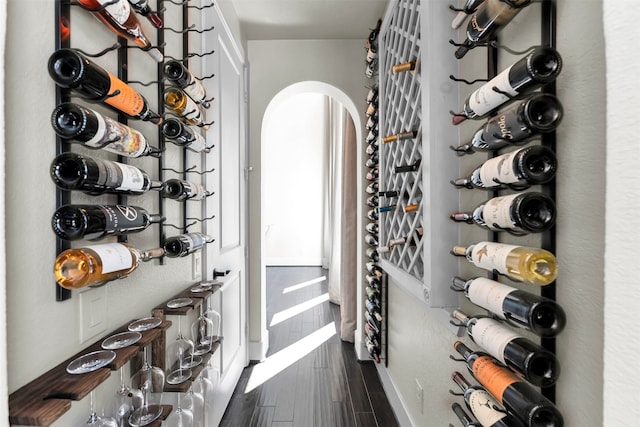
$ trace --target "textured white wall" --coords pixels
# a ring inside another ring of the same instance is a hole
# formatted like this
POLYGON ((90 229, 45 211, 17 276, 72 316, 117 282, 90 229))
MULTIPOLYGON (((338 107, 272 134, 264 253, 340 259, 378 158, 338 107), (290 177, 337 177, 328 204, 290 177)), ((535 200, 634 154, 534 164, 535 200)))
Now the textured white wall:
POLYGON ((640 334, 633 324, 637 303, 640 299, 640 293, 637 250, 640 226, 638 215, 640 208, 640 153, 637 135, 637 119, 640 115, 640 80, 637 73, 640 68, 640 58, 637 42, 631 35, 637 32, 637 24, 640 19, 640 4, 635 0, 604 0, 604 25, 606 37, 607 97, 606 208, 605 261, 604 374, 604 425, 613 427, 635 425, 640 417, 640 408, 637 388, 640 378, 637 367, 637 356, 640 352, 640 334))

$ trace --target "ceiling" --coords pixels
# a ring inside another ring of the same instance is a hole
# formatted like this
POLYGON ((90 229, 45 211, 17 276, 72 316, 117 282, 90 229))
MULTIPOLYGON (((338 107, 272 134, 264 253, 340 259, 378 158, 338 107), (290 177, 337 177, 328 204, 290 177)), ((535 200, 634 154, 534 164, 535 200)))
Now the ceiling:
POLYGON ((355 39, 366 40, 370 31, 383 16, 387 6, 388 0, 231 0, 238 16, 244 37, 248 40, 283 40, 306 39, 355 39))

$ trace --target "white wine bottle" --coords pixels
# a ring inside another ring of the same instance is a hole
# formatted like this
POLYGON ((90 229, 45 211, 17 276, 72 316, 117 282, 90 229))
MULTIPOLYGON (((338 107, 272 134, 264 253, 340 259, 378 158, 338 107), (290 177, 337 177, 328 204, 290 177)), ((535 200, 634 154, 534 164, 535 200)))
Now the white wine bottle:
POLYGON ((110 281, 126 277, 138 267, 141 261, 147 261, 151 259, 161 257, 165 252, 160 248, 148 251, 141 251, 123 243, 108 243, 78 248, 68 249, 59 254, 55 260, 54 271, 57 283, 62 287, 68 289, 77 289, 89 286, 101 285, 110 281))
POLYGON ((468 334, 472 339, 476 343, 488 353, 520 375, 533 385, 541 387, 547 387, 555 384, 560 374, 560 364, 554 354, 539 345, 517 333, 497 320, 486 317, 470 317, 460 310, 453 310, 452 317, 460 321, 467 329, 468 334))
POLYGON ((457 222, 463 222, 476 225, 492 231, 507 231, 518 234, 537 233, 547 231, 554 225, 557 214, 554 201, 544 193, 536 192, 523 192, 510 195, 495 197, 481 204, 472 212, 455 212, 450 215, 451 219, 457 222))
POLYGON ((476 266, 489 271, 493 271, 506 276, 513 280, 541 286, 548 285, 556 279, 558 267, 555 256, 550 252, 543 249, 483 241, 466 247, 462 246, 455 246, 452 251, 453 255, 464 257, 476 266))
POLYGON ((175 179, 169 179, 163 183, 161 193, 162 197, 180 201, 191 200, 198 201, 203 199, 209 195, 204 186, 190 181, 175 179))
POLYGON ((167 87, 164 92, 164 102, 167 107, 189 124, 199 126, 208 129, 208 127, 204 122, 204 113, 198 104, 193 100, 181 89, 177 87, 167 87))

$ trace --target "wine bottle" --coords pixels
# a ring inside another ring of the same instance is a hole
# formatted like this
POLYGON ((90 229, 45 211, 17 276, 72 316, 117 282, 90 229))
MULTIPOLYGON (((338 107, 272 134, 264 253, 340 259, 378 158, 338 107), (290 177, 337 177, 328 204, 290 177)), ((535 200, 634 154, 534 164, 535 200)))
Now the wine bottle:
POLYGON ((417 134, 417 131, 406 131, 408 132, 403 132, 396 134, 394 134, 383 137, 382 142, 385 143, 389 143, 399 141, 404 141, 404 140, 416 138, 417 134))
POLYGON ((501 409, 499 403, 483 388, 479 386, 471 385, 460 372, 456 371, 452 373, 452 380, 459 386, 462 391, 466 405, 471 412, 483 427, 524 427, 524 424, 517 418, 501 409))
POLYGON ((398 191, 394 190, 386 190, 384 191, 380 191, 378 192, 378 196, 382 196, 390 198, 397 197, 398 197, 399 193, 398 191))
POLYGON ((456 125, 467 119, 481 119, 491 114, 504 103, 513 97, 529 92, 545 84, 552 82, 560 73, 562 66, 561 57, 555 49, 548 47, 538 47, 530 53, 513 64, 476 90, 466 99, 461 112, 452 117, 452 123, 456 125))
POLYGON ((191 200, 198 201, 203 199, 209 195, 209 194, 202 185, 189 181, 177 179, 169 179, 162 184, 161 195, 166 198, 180 201, 191 200))
POLYGON ((377 142, 378 136, 378 131, 374 128, 369 131, 365 141, 369 144, 374 144, 377 148, 378 144, 378 140, 377 142))
POLYGON ((378 196, 374 195, 370 196, 369 196, 366 201, 366 204, 371 207, 377 207, 379 203, 379 199, 378 196))
POLYGON ((378 143, 376 139, 375 141, 367 145, 366 152, 369 155, 371 155, 378 151, 378 143))
POLYGON ((364 239, 366 244, 370 245, 371 246, 377 246, 378 244, 377 238, 370 234, 367 234, 364 239))
POLYGON ((366 179, 369 181, 373 181, 378 179, 379 177, 379 171, 377 167, 375 168, 370 168, 366 175, 366 179))
POLYGON ((166 118, 161 127, 163 135, 174 144, 179 146, 183 146, 192 151, 197 152, 203 152, 208 153, 210 150, 206 146, 205 138, 197 132, 195 132, 187 125, 175 118, 166 118))
POLYGON ((405 213, 414 212, 418 210, 420 206, 420 205, 415 203, 413 204, 408 204, 403 207, 403 210, 405 213))
POLYGON ((560 374, 560 364, 554 354, 517 333, 497 320, 486 317, 470 317, 460 310, 453 310, 452 316, 463 324, 467 329, 468 335, 489 354, 505 365, 513 370, 535 386, 547 387, 555 384, 560 374))
POLYGON ((373 61, 367 63, 367 66, 365 70, 365 76, 368 78, 372 78, 375 73, 377 66, 378 61, 376 57, 373 61))
POLYGON ((517 234, 538 233, 546 231, 555 224, 556 214, 555 204, 551 198, 543 193, 537 192, 525 192, 504 196, 495 197, 481 204, 472 213, 455 212, 450 215, 451 219, 457 222, 464 222, 477 225, 492 231, 499 231, 508 230, 517 234))
POLYGON ((154 27, 159 28, 163 28, 163 22, 159 15, 151 10, 147 0, 128 0, 134 10, 141 15, 147 18, 154 27))
POLYGON ((471 17, 467 27, 465 40, 455 53, 456 59, 461 59, 470 50, 482 43, 488 42, 492 38, 520 12, 525 7, 530 4, 531 0, 486 0, 483 4, 479 5, 477 9, 471 17))
POLYGON ((194 101, 180 88, 172 86, 165 89, 163 98, 166 106, 189 124, 196 125, 208 129, 208 127, 204 122, 204 114, 199 105, 194 101))
POLYGON ((120 155, 128 157, 139 157, 152 154, 159 154, 161 150, 151 147, 144 135, 138 131, 130 127, 90 109, 74 103, 61 103, 54 109, 51 119, 51 123, 54 130, 60 137, 81 144, 90 149, 102 149, 120 155))
POLYGON ((368 41, 367 41, 365 46, 367 53, 365 61, 368 63, 370 63, 377 59, 377 44, 373 44, 368 41))
POLYGON ((369 259, 370 260, 374 262, 379 262, 380 259, 377 251, 376 248, 372 247, 366 249, 366 255, 369 259))
POLYGON ((369 300, 379 305, 380 305, 380 293, 378 288, 370 286, 366 286, 365 288, 365 292, 369 300))
POLYGON ((378 121, 377 115, 373 115, 375 116, 370 116, 367 120, 366 124, 365 125, 365 129, 370 130, 368 131, 375 130, 377 129, 378 124, 377 119, 378 121))
POLYGON ((55 211, 52 217, 52 227, 57 236, 65 240, 77 240, 81 239, 92 240, 98 240, 110 236, 118 236, 143 231, 152 224, 162 222, 165 218, 159 215, 151 215, 144 209, 140 207, 127 205, 93 205, 71 204, 62 206, 55 211))
POLYGON ((377 83, 369 87, 369 91, 366 97, 366 102, 369 103, 373 102, 378 99, 379 93, 379 89, 377 83))
POLYGON ((206 91, 204 87, 200 82, 182 63, 176 60, 170 60, 165 62, 163 70, 165 77, 175 85, 179 87, 195 102, 202 105, 206 108, 209 108, 210 104, 207 100, 206 91))
POLYGON ((382 316, 380 313, 380 307, 369 300, 368 299, 365 303, 366 308, 370 315, 375 318, 378 322, 382 322, 382 316))
POLYGON ((564 328, 566 324, 566 315, 563 309, 556 301, 509 286, 496 281, 481 277, 474 278, 466 281, 456 276, 453 280, 453 288, 464 291, 466 297, 473 303, 489 311, 499 318, 507 321, 509 324, 527 329, 542 337, 552 337, 558 335, 564 328))
POLYGON ((379 217, 379 215, 376 209, 371 209, 367 212, 367 216, 369 220, 373 221, 377 221, 379 217))
POLYGON ((373 101, 369 103, 365 114, 366 114, 367 117, 371 117, 372 116, 377 115, 378 107, 378 100, 373 100, 373 101))
POLYGON ((380 361, 381 350, 379 346, 374 343, 367 337, 366 339, 365 337, 365 344, 368 352, 372 358, 375 362, 379 363, 380 361))
MULTIPOLYGON (((471 418, 457 402, 452 404, 452 409, 458 418, 462 423, 464 427, 483 427, 480 423, 474 422, 471 418)), ((450 423, 448 427, 453 427, 450 423)))
POLYGON ((468 368, 483 387, 510 413, 521 420, 527 427, 563 427, 564 423, 562 415, 551 401, 543 396, 533 387, 522 380, 507 368, 497 364, 493 358, 481 352, 474 352, 461 342, 457 340, 454 344, 455 350, 465 358, 468 368))
POLYGON ((147 173, 133 166, 112 161, 97 159, 75 153, 64 153, 57 156, 51 163, 50 174, 55 184, 60 188, 66 190, 75 190, 94 195, 105 193, 137 195, 153 189, 158 189, 162 187, 162 182, 151 180, 147 173))
POLYGON ((534 145, 521 148, 515 151, 491 158, 478 167, 466 178, 459 178, 451 182, 458 187, 485 189, 500 189, 505 185, 519 189, 525 188, 530 185, 544 184, 550 181, 555 177, 557 169, 557 159, 554 151, 545 146, 534 145))
POLYGON ((509 146, 522 145, 532 136, 539 133, 547 133, 557 129, 563 117, 563 108, 557 97, 546 93, 535 92, 524 99, 515 101, 507 108, 490 119, 474 133, 470 143, 455 148, 456 152, 470 153, 477 151, 494 151, 509 146))
POLYGON ((88 9, 101 21, 110 29, 119 36, 134 42, 143 50, 147 52, 157 62, 162 62, 164 58, 162 53, 152 45, 142 28, 138 19, 131 9, 131 4, 126 0, 107 0, 78 0, 80 4, 88 9))
POLYGON ((417 159, 413 164, 401 165, 395 166, 395 168, 394 169, 396 173, 413 172, 418 170, 420 166, 421 162, 421 159, 417 159))
POLYGON ((377 166, 378 166, 379 160, 378 154, 377 153, 373 153, 365 163, 365 166, 369 168, 373 168, 377 166))
POLYGON ((365 264, 366 270, 370 273, 368 274, 373 275, 377 277, 381 277, 383 271, 379 265, 378 265, 374 262, 368 262, 365 264))
POLYGON ((108 243, 65 250, 57 256, 54 266, 54 273, 58 284, 67 289, 76 289, 88 286, 101 285, 113 280, 126 277, 137 268, 141 261, 147 261, 154 258, 160 257, 165 253, 161 248, 143 252, 124 243, 108 243))
POLYGON ((451 25, 453 29, 458 29, 462 25, 469 15, 473 14, 483 2, 485 0, 466 0, 464 5, 454 18, 451 25))
POLYGON ((150 109, 147 100, 137 91, 132 87, 107 71, 74 49, 63 48, 58 50, 51 55, 48 62, 48 72, 57 85, 64 88, 71 89, 78 95, 91 102, 103 102, 116 110, 132 118, 159 124, 162 122, 162 117, 150 109))
POLYGON ((381 285, 380 277, 376 274, 367 274, 366 276, 365 274, 365 279, 368 285, 377 289, 379 289, 381 285))
POLYGON ((379 189, 379 185, 377 181, 375 182, 373 182, 366 187, 366 192, 369 194, 374 194, 378 193, 379 189))
POLYGON ((391 212, 395 210, 397 206, 396 204, 392 204, 392 205, 383 206, 374 208, 374 211, 377 213, 391 212))
POLYGON ((381 333, 380 332, 380 326, 376 320, 366 311, 365 310, 364 315, 364 316, 367 322, 367 325, 377 334, 381 333))
POLYGON ((213 240, 209 235, 197 232, 195 233, 187 233, 167 238, 163 246, 166 256, 172 258, 186 256, 203 248, 205 244, 212 242, 213 240))
POLYGON ((415 72, 418 67, 419 62, 415 61, 409 61, 407 62, 394 65, 393 65, 391 70, 393 74, 396 74, 402 72, 415 72))
POLYGON ((556 279, 557 273, 557 262, 554 254, 542 249, 483 241, 467 247, 455 246, 452 251, 453 255, 465 257, 477 267, 502 274, 514 280, 541 286, 548 285, 556 279))
POLYGON ((378 234, 379 230, 378 224, 373 222, 369 223, 368 223, 365 228, 368 233, 374 234, 378 234))

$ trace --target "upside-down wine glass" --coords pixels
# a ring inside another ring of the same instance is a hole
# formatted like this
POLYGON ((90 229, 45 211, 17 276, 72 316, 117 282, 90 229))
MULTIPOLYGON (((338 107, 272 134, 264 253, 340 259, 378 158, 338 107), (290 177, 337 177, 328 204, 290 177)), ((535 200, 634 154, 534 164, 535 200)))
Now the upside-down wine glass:
POLYGON ((137 408, 142 407, 143 403, 143 396, 140 390, 131 388, 126 385, 124 379, 124 366, 120 370, 120 374, 121 384, 115 395, 113 407, 113 414, 118 427, 126 427, 130 426, 129 422, 129 418, 134 409, 137 408))
POLYGON ((85 426, 94 427, 118 427, 118 426, 114 418, 110 417, 99 416, 96 412, 94 406, 94 389, 90 393, 90 414, 89 418, 85 424, 85 426))
POLYGON ((185 408, 182 408, 181 399, 181 393, 177 392, 177 405, 176 409, 172 412, 163 424, 166 423, 166 425, 173 427, 193 427, 193 415, 191 411, 185 408))
POLYGON ((175 341, 168 346, 167 351, 167 365, 169 368, 167 379, 168 384, 179 384, 191 378, 192 374, 190 367, 192 367, 194 346, 193 342, 182 335, 181 326, 181 316, 178 316, 178 335, 175 341), (176 363, 176 369, 173 368, 173 363, 176 363))
POLYGON ((138 389, 142 392, 143 402, 141 407, 133 411, 129 419, 129 423, 135 427, 142 427, 154 421, 160 417, 162 413, 161 398, 164 387, 165 379, 164 373, 161 368, 151 366, 148 361, 147 348, 145 345, 144 350, 144 360, 142 368, 132 376, 132 387, 138 389), (153 392, 157 397, 157 403, 149 403, 153 392))

